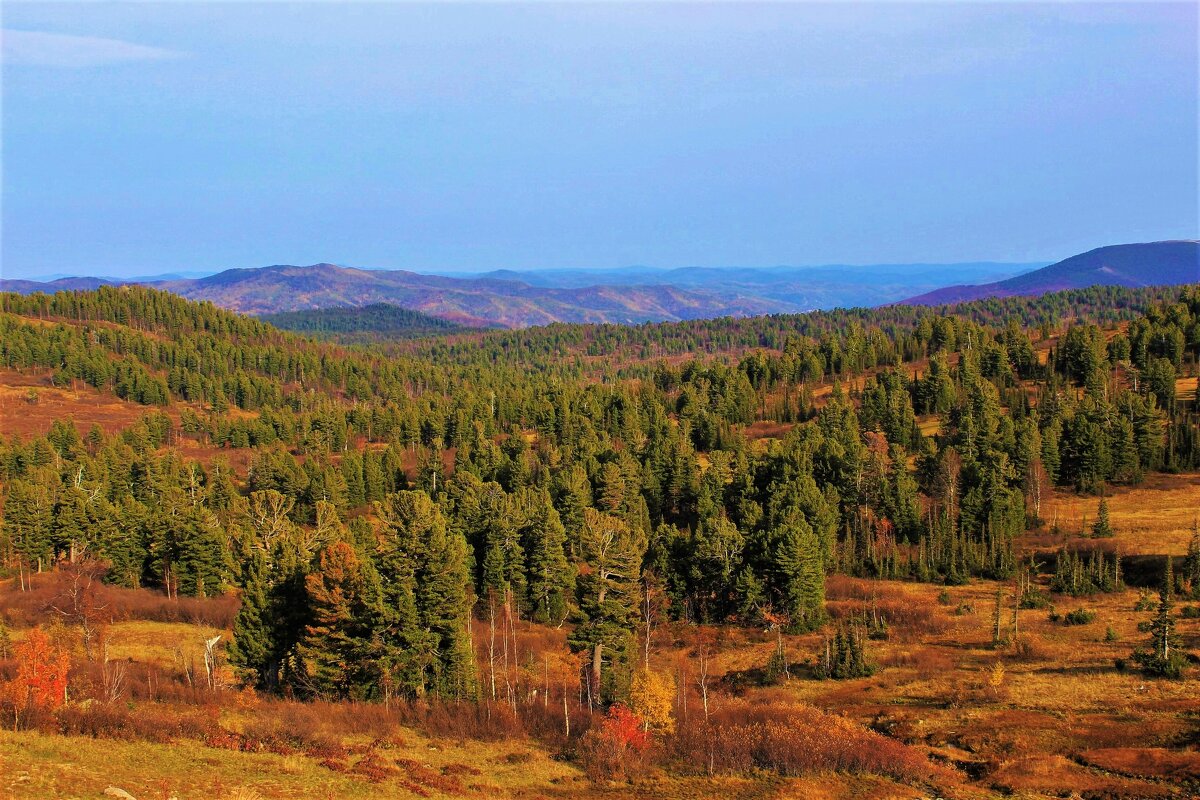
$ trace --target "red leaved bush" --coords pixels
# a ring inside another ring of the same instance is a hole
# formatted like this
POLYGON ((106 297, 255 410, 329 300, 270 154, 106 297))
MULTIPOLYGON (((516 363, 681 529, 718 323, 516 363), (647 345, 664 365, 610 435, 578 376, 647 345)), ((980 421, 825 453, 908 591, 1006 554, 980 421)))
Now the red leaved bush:
POLYGON ((642 720, 632 711, 622 704, 613 704, 601 724, 592 727, 583 737, 580 746, 580 755, 585 769, 593 780, 627 779, 643 771, 647 763, 646 757, 651 743, 650 734, 644 730, 642 720))

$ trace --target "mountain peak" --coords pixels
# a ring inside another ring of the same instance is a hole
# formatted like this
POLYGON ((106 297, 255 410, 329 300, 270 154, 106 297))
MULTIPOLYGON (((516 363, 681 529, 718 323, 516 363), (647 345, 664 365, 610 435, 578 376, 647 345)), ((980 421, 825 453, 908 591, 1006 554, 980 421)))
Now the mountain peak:
POLYGON ((978 285, 954 285, 903 300, 900 304, 917 305, 940 305, 993 297, 1042 294, 1047 292, 1098 285, 1116 285, 1130 287, 1189 284, 1200 281, 1200 240, 1170 240, 1155 242, 1106 245, 1065 259, 1049 266, 1002 281, 978 285))

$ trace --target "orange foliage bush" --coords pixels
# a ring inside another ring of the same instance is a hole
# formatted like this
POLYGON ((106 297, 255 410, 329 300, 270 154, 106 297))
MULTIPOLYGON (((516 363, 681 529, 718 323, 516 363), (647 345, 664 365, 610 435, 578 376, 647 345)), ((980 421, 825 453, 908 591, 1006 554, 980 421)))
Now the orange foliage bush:
POLYGON ((67 651, 54 643, 39 626, 30 630, 25 639, 14 647, 14 660, 17 666, 15 676, 3 686, 2 694, 6 705, 10 706, 16 725, 31 713, 51 712, 66 703, 67 683, 70 666, 70 657, 67 651))
POLYGON ((683 769, 703 769, 711 773, 742 774, 764 769, 788 777, 822 772, 839 771, 878 774, 906 781, 930 781, 945 773, 943 768, 935 765, 919 752, 893 739, 870 730, 846 718, 808 706, 791 704, 756 705, 741 702, 725 706, 710 717, 709 724, 683 729, 676 735, 674 755, 683 769))

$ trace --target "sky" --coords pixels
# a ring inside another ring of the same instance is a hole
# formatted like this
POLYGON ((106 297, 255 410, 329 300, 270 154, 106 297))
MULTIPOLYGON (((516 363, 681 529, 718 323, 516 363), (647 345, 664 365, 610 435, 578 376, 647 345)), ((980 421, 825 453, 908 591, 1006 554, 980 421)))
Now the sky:
POLYGON ((36 3, 3 3, 0 275, 11 278, 71 274, 126 276, 326 261, 353 266, 431 271, 514 269, 1056 260, 1109 243, 1200 237, 1196 3, 626 4, 36 3))

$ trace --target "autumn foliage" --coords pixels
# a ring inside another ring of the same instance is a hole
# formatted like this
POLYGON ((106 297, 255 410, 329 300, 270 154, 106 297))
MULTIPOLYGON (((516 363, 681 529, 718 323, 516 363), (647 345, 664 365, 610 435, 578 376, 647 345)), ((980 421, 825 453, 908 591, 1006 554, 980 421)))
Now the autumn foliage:
POLYGON ((630 708, 642 719, 644 730, 660 734, 672 734, 675 730, 675 720, 673 714, 673 708, 676 692, 675 682, 669 675, 647 669, 641 669, 633 677, 630 692, 630 708))
POLYGON ((54 643, 41 627, 35 627, 29 631, 25 639, 15 646, 14 654, 17 665, 17 674, 3 688, 4 701, 12 706, 15 725, 32 711, 54 711, 66 702, 67 678, 70 665, 69 653, 54 643))
POLYGON ((644 769, 651 742, 650 734, 644 728, 644 721, 627 707, 621 704, 614 704, 609 710, 603 721, 585 734, 580 747, 583 764, 592 780, 615 780, 632 778, 644 769))

